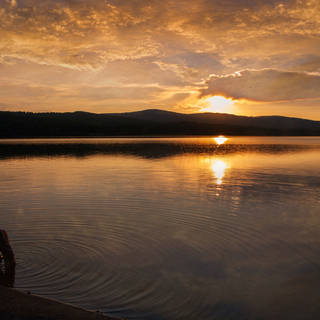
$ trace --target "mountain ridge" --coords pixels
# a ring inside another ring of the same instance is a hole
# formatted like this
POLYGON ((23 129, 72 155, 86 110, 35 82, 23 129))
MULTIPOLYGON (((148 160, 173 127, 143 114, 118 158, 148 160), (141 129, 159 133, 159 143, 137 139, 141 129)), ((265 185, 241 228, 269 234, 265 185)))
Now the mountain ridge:
POLYGON ((318 128, 320 125, 320 121, 299 118, 274 115, 268 116, 244 116, 222 113, 212 113, 208 112, 204 113, 200 113, 186 114, 157 109, 145 109, 147 110, 121 113, 107 113, 119 116, 124 116, 142 120, 147 120, 157 122, 169 123, 176 122, 186 121, 202 123, 235 125, 248 126, 255 126, 265 128, 293 128, 300 127, 307 128, 314 127, 318 128))

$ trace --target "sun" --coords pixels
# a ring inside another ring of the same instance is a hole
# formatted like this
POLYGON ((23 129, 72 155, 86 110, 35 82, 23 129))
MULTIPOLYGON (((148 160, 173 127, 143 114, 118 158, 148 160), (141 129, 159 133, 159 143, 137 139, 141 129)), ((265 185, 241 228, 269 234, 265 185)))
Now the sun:
POLYGON ((209 98, 208 99, 207 97, 206 102, 209 102, 209 106, 204 108, 203 107, 203 111, 216 112, 226 112, 228 108, 226 107, 229 107, 233 105, 233 103, 232 99, 228 99, 222 96, 214 96, 209 98))

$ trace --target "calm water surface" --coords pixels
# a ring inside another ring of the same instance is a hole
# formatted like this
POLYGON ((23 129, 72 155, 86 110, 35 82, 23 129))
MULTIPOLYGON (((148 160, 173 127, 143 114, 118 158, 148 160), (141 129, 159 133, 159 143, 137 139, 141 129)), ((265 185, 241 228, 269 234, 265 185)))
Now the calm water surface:
POLYGON ((219 145, 211 138, 157 139, 72 139, 50 140, 0 140, 0 227, 8 231, 17 262, 14 287, 111 315, 135 319, 198 319, 320 319, 320 138, 230 138, 225 144, 219 145))

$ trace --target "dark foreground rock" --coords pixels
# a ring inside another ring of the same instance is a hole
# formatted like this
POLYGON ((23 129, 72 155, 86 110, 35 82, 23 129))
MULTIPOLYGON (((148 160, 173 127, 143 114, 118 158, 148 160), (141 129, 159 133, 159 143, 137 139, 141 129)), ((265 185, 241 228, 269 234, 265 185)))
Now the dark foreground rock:
POLYGON ((14 289, 2 287, 0 285, 0 319, 3 320, 114 320, 119 318, 112 317, 83 309, 67 304, 35 295, 22 292, 14 289))

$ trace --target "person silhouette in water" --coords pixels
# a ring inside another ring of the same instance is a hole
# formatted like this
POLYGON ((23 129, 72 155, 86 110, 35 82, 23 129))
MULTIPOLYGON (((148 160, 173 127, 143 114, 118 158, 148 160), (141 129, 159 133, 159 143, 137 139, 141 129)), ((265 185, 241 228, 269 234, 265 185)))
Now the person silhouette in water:
POLYGON ((2 269, 1 271, 0 269, 0 285, 8 287, 14 287, 15 275, 15 268, 16 262, 14 256, 13 250, 12 250, 7 232, 4 230, 0 229, 0 250, 2 254, 4 262, 4 273, 2 269))
POLYGON ((8 268, 15 267, 16 263, 14 256, 13 250, 12 250, 7 232, 4 230, 0 229, 0 250, 2 254, 4 261, 6 270, 8 268))

